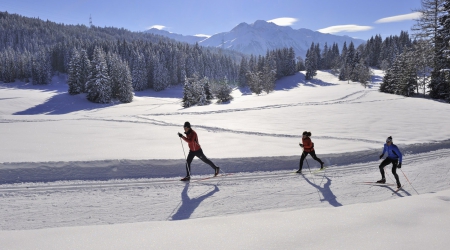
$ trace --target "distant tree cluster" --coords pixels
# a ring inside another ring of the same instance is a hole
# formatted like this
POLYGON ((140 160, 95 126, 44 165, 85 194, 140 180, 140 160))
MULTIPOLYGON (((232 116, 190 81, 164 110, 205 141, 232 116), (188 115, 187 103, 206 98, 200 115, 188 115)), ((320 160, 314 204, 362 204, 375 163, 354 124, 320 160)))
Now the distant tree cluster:
POLYGON ((260 94, 263 92, 269 93, 274 90, 276 79, 286 76, 293 75, 297 71, 296 66, 295 53, 293 48, 284 48, 266 52, 266 56, 258 56, 258 57, 251 55, 249 59, 245 58, 241 60, 238 78, 239 87, 248 87, 250 91, 256 94, 260 94))
POLYGON ((380 91, 407 96, 411 96, 418 93, 421 88, 424 94, 428 93, 431 98, 440 99, 445 100, 450 103, 450 6, 450 0, 422 0, 422 9, 416 10, 422 14, 412 29, 415 31, 415 39, 411 42, 411 46, 402 51, 394 58, 393 62, 387 69, 380 91))
MULTIPOLYGON (((430 96, 433 98, 446 100, 450 104, 450 0, 433 1, 429 0, 431 7, 428 11, 432 14, 436 9, 438 12, 438 19, 437 28, 434 37, 433 69, 431 73, 431 78, 429 86, 430 96)), ((426 11, 424 11, 424 16, 426 15, 426 11)))
POLYGON ((190 107, 195 105, 200 106, 207 105, 211 103, 212 99, 216 98, 218 103, 228 102, 233 99, 231 95, 233 88, 229 83, 226 77, 220 80, 211 80, 207 77, 199 78, 196 74, 191 78, 186 78, 184 84, 182 104, 184 108, 190 107))
POLYGON ((322 49, 320 45, 312 43, 306 54, 305 62, 300 57, 297 61, 297 69, 306 71, 305 76, 307 80, 313 79, 316 75, 318 70, 329 70, 338 76, 341 81, 348 81, 359 82, 366 87, 371 77, 371 68, 389 69, 392 65, 398 55, 412 47, 412 43, 407 32, 402 31, 400 36, 390 36, 383 40, 379 35, 371 38, 365 44, 361 44, 356 49, 352 41, 347 48, 347 43, 344 44, 340 53, 338 44, 334 43, 330 47, 325 43, 322 49))
POLYGON ((52 75, 58 72, 69 74, 69 80, 68 92, 72 94, 87 93, 88 100, 104 103, 113 98, 130 99, 119 95, 118 88, 126 93, 131 90, 128 84, 128 72, 131 77, 131 85, 135 92, 150 88, 158 91, 163 90, 172 85, 182 84, 185 78, 192 78, 195 74, 200 78, 206 77, 213 80, 220 80, 226 78, 231 83, 236 83, 238 79, 238 63, 242 55, 231 51, 208 48, 176 42, 157 35, 133 32, 122 29, 113 28, 87 27, 83 25, 65 25, 33 18, 28 18, 5 12, 0 12, 0 81, 7 83, 19 79, 25 81, 30 81, 34 84, 46 84, 50 82, 52 75), (126 79, 126 85, 117 85, 122 79, 126 79))

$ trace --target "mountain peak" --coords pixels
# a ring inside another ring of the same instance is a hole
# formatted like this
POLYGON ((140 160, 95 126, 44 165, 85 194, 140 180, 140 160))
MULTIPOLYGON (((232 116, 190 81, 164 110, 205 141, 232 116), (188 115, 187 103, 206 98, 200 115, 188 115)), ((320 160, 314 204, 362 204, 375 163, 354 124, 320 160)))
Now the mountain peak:
POLYGON ((273 23, 270 23, 266 21, 262 20, 258 20, 254 22, 251 26, 257 29, 261 28, 265 28, 276 27, 277 25, 273 23))
POLYGON ((292 47, 297 55, 305 58, 306 52, 309 48, 312 42, 321 46, 326 43, 329 45, 336 43, 341 49, 345 41, 348 45, 353 40, 355 47, 365 42, 364 40, 356 39, 346 36, 340 36, 329 34, 325 34, 307 29, 302 28, 295 30, 289 26, 280 26, 274 23, 261 20, 257 20, 251 24, 243 22, 239 24, 230 31, 218 33, 208 38, 192 36, 184 36, 167 32, 164 34, 160 31, 150 30, 149 33, 157 33, 179 41, 187 42, 193 44, 197 43, 202 46, 219 47, 235 50, 246 54, 263 55, 269 50, 279 49, 292 47))

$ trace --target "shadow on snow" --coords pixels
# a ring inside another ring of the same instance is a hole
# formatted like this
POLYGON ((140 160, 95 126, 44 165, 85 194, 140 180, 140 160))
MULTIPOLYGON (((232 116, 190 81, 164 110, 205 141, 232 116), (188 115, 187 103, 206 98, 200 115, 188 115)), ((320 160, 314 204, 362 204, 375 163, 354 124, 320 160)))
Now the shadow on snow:
POLYGON ((331 179, 324 175, 323 176, 321 183, 319 185, 315 184, 315 181, 312 182, 307 178, 303 175, 303 177, 309 184, 317 189, 317 191, 321 193, 323 197, 323 199, 321 199, 319 194, 320 201, 326 201, 331 205, 335 207, 336 207, 342 206, 342 204, 338 202, 336 198, 337 198, 331 190, 330 186, 332 181, 331 179), (326 179, 327 181, 322 188, 320 185, 322 183, 323 179, 326 179))
POLYGON ((84 94, 80 94, 80 96, 72 96, 66 92, 57 94, 48 99, 43 103, 19 112, 14 113, 13 115, 33 115, 44 114, 55 115, 66 114, 83 110, 85 111, 94 110, 110 107, 121 103, 117 103, 99 104, 90 102, 86 99, 84 94), (79 98, 82 95, 84 98, 79 98))
POLYGON ((195 198, 190 198, 188 194, 189 184, 190 183, 186 183, 181 195, 182 202, 176 213, 172 215, 172 220, 182 220, 189 219, 190 217, 198 206, 206 199, 211 196, 215 193, 219 191, 219 188, 215 185, 211 185, 215 188, 207 193, 195 198))

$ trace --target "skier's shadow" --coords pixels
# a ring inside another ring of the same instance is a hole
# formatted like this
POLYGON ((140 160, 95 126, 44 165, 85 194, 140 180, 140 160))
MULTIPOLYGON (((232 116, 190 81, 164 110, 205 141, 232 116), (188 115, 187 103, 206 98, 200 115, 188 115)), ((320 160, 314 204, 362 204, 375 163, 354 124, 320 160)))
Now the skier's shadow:
POLYGON ((321 192, 323 197, 324 198, 319 201, 326 201, 331 205, 335 207, 338 207, 343 205, 336 200, 337 198, 333 193, 330 188, 331 184, 331 179, 324 175, 323 178, 325 178, 327 181, 324 185, 323 187, 312 182, 307 178, 303 175, 303 178, 311 185, 321 192))
POLYGON ((215 193, 219 191, 218 185, 214 185, 214 189, 205 194, 195 198, 190 198, 188 195, 189 183, 186 183, 184 188, 181 194, 182 202, 179 208, 176 213, 172 216, 172 220, 180 220, 189 219, 192 214, 195 210, 200 204, 202 202, 207 198, 211 196, 215 193))

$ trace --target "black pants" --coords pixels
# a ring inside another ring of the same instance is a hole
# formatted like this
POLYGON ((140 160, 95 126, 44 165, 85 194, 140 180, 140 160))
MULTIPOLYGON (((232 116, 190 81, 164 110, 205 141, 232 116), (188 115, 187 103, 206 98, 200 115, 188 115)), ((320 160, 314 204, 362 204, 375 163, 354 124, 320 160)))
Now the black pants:
POLYGON ((196 156, 200 159, 205 163, 209 165, 215 170, 218 167, 216 166, 215 166, 213 162, 206 157, 203 152, 202 149, 200 149, 196 151, 189 151, 189 153, 187 159, 186 166, 187 176, 190 176, 191 170, 190 172, 191 168, 190 166, 195 156, 196 156))
POLYGON ((392 163, 393 167, 392 168, 392 172, 396 180, 397 184, 400 184, 399 177, 396 171, 398 164, 398 160, 391 159, 389 158, 385 158, 387 159, 383 160, 379 167, 381 174, 383 179, 385 179, 385 174, 384 167, 392 163))
POLYGON ((323 164, 323 162, 316 156, 315 151, 309 152, 307 152, 303 151, 303 152, 300 159, 299 168, 300 172, 302 170, 303 162, 307 155, 310 154, 314 160, 318 161, 319 163, 323 164))

